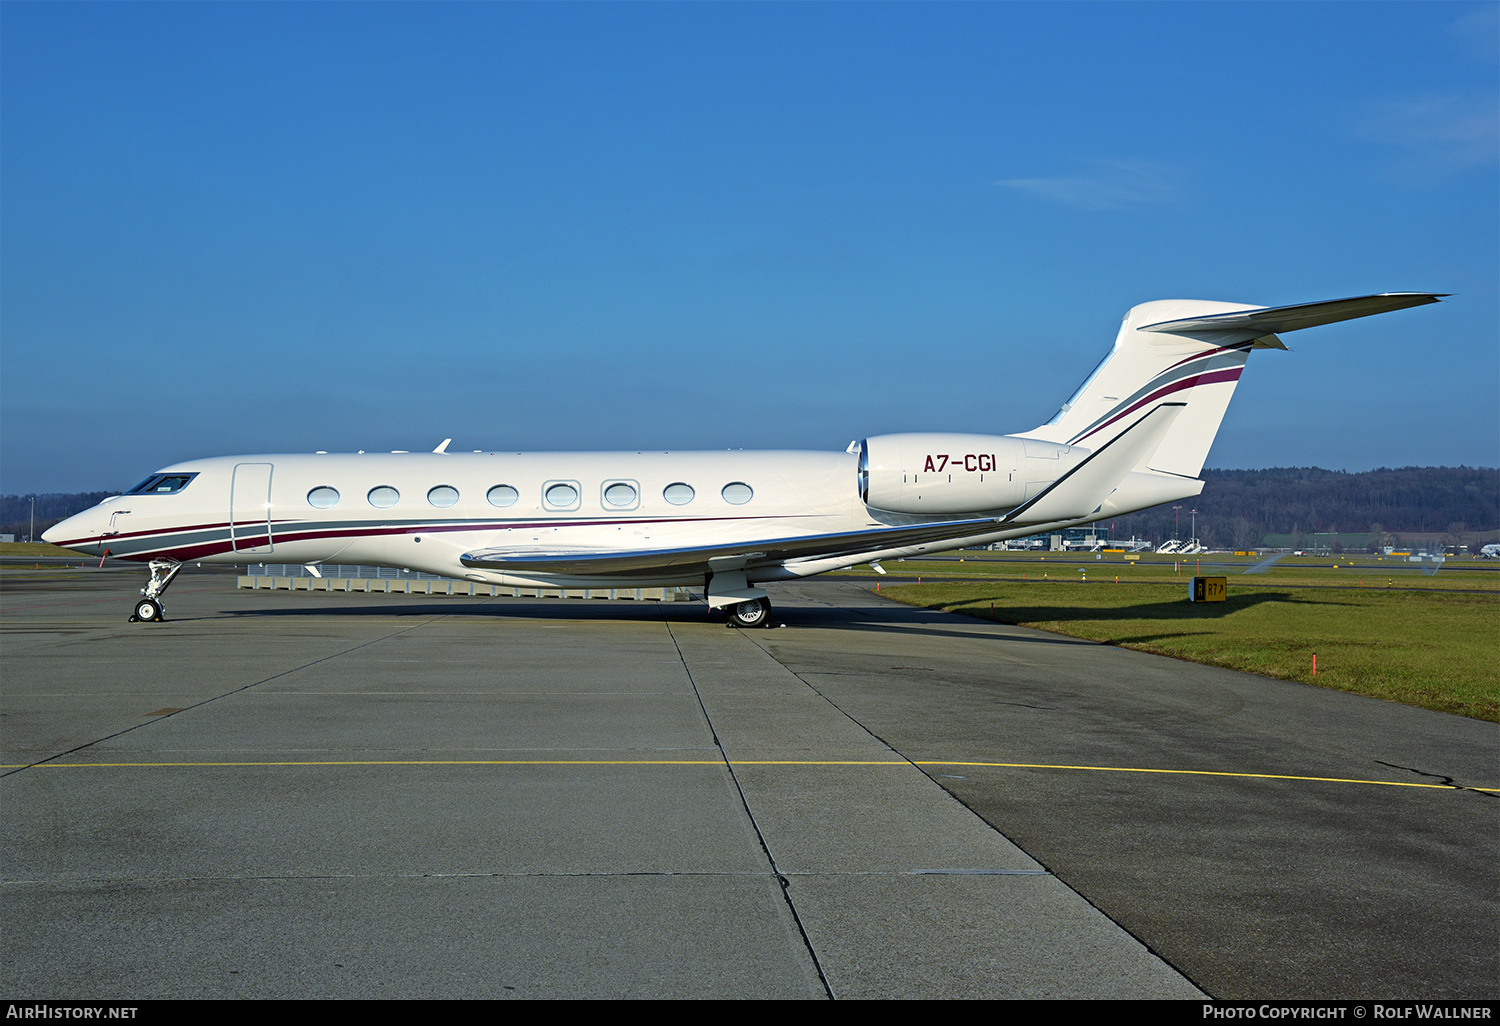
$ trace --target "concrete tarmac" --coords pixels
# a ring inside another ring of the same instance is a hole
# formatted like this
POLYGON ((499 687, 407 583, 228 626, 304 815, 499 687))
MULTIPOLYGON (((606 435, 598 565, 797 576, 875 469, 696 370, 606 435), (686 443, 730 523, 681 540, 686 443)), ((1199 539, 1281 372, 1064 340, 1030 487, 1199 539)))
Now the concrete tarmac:
POLYGON ((16 997, 1201 997, 1494 997, 1497 991, 1496 796, 1500 746, 1496 726, 895 605, 849 583, 810 582, 773 591, 783 629, 737 632, 705 619, 701 605, 234 591, 231 576, 187 570, 167 595, 168 624, 124 623, 140 574, 5 571, 0 578, 0 853, 0 988, 16 997))

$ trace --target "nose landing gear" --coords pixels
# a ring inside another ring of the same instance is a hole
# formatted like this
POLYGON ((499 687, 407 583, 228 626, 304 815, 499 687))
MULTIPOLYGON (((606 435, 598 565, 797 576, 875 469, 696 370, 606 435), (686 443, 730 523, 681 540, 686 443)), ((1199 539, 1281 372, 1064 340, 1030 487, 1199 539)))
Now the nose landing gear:
POLYGON ((150 578, 146 586, 141 589, 142 599, 136 603, 128 622, 164 622, 164 611, 160 597, 181 570, 183 564, 179 561, 167 559, 154 559, 149 562, 150 578))

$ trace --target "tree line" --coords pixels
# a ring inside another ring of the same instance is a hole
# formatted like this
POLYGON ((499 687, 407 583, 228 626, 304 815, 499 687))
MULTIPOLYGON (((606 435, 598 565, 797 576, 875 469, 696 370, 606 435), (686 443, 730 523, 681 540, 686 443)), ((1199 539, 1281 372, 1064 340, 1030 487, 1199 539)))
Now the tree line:
MULTIPOLYGON (((1156 507, 1106 522, 1111 538, 1140 537, 1159 543, 1170 538, 1188 538, 1195 508, 1199 539, 1212 547, 1247 549, 1261 546, 1266 535, 1307 535, 1330 532, 1356 536, 1375 535, 1370 543, 1398 541, 1402 534, 1447 538, 1452 545, 1473 544, 1500 531, 1500 468, 1411 467, 1352 473, 1310 467, 1251 470, 1204 470, 1204 492, 1193 500, 1156 507)), ((97 504, 113 492, 46 493, 35 496, 36 534, 68 516, 97 504)), ((31 495, 0 495, 0 532, 25 537, 31 529, 31 495)))
MULTIPOLYGON (((38 537, 47 528, 67 517, 96 505, 104 499, 119 492, 99 491, 80 493, 43 493, 35 495, 35 532, 38 537)), ((18 539, 24 539, 31 531, 33 503, 31 495, 0 495, 0 533, 13 535, 18 539)))
POLYGON ((1156 507, 1109 521, 1111 537, 1144 537, 1158 544, 1169 538, 1189 537, 1193 510, 1197 509, 1197 536, 1209 547, 1241 549, 1260 547, 1267 535, 1300 536, 1334 532, 1355 537, 1358 546, 1399 543, 1402 535, 1443 540, 1452 545, 1472 545, 1500 531, 1500 469, 1460 467, 1383 468, 1355 473, 1311 467, 1250 470, 1205 470, 1203 494, 1191 500, 1156 507))

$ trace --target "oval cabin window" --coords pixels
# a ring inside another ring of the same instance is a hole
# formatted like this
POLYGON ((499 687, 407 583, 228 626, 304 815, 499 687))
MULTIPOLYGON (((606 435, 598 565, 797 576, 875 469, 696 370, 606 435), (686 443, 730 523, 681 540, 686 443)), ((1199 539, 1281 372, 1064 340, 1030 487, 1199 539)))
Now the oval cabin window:
POLYGON ((512 486, 502 484, 490 488, 486 494, 487 500, 491 505, 501 508, 506 508, 516 503, 519 497, 519 491, 512 486))
POLYGON ((725 501, 731 504, 738 505, 745 504, 753 498, 753 491, 750 486, 742 482, 733 482, 723 487, 721 494, 725 501))
POLYGON ((557 483, 547 488, 545 492, 545 499, 548 505, 559 508, 568 508, 573 506, 578 502, 579 494, 576 488, 569 484, 557 483))
POLYGON ((451 486, 443 485, 431 488, 427 494, 427 498, 430 504, 436 507, 445 508, 455 505, 459 500, 459 492, 451 486))
POLYGON ((340 497, 339 491, 329 486, 320 486, 308 492, 307 499, 310 506, 319 509, 328 509, 336 505, 340 497))
POLYGON ((669 485, 664 489, 663 496, 668 503, 679 506, 689 504, 695 498, 695 491, 691 486, 685 483, 678 482, 669 485))
POLYGON ((398 490, 390 486, 377 486, 369 491, 367 498, 370 504, 377 508, 386 509, 396 505, 400 497, 398 490))
POLYGON ((617 482, 608 486, 604 492, 604 498, 607 505, 615 507, 631 507, 637 502, 638 494, 636 490, 632 485, 622 482, 617 482))

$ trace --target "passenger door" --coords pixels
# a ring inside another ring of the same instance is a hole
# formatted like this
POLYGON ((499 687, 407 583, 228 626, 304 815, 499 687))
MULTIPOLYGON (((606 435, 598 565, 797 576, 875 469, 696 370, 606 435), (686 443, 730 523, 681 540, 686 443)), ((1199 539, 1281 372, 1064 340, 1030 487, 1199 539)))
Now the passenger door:
POLYGON ((245 463, 236 465, 233 471, 230 510, 230 531, 233 551, 251 554, 264 554, 273 552, 270 493, 273 465, 268 463, 245 463))

